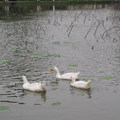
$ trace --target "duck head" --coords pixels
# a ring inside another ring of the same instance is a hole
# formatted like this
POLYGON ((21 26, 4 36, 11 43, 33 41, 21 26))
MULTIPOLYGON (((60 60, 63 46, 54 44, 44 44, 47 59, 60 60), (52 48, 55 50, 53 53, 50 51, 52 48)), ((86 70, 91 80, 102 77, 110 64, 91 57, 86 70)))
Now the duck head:
POLYGON ((58 71, 58 68, 54 66, 54 68, 53 69, 49 69, 49 71, 58 71))

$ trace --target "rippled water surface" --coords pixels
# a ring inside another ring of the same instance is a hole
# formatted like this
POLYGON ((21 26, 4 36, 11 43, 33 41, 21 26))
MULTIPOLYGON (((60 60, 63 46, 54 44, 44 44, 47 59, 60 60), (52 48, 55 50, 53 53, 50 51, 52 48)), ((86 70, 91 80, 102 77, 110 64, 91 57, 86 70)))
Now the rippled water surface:
POLYGON ((71 120, 75 119, 88 120, 119 120, 120 103, 120 11, 119 4, 115 4, 83 5, 49 5, 45 6, 41 5, 25 6, 13 5, 5 6, 0 5, 0 76, 0 106, 6 106, 10 108, 6 110, 0 110, 0 120, 34 120, 71 120), (92 79, 92 86, 90 90, 81 90, 70 87, 70 81, 60 80, 56 80, 54 72, 48 72, 49 69, 53 68, 53 66, 57 66, 60 69, 61 73, 80 71, 80 80, 92 79), (30 82, 43 81, 44 79, 47 83, 47 93, 36 93, 23 90, 22 86, 23 82, 21 77, 22 75, 26 76, 30 82))

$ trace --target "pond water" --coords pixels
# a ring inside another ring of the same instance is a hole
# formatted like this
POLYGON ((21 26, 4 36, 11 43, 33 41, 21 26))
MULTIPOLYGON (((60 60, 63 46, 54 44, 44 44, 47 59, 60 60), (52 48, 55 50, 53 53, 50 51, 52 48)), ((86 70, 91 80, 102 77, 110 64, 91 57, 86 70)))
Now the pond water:
POLYGON ((120 103, 120 11, 119 4, 93 4, 59 5, 22 5, 22 6, 13 4, 8 6, 4 6, 0 5, 0 76, 0 107, 5 106, 9 109, 4 110, 0 109, 0 120, 21 120, 23 119, 28 120, 36 119, 34 120, 71 120, 75 119, 88 120, 119 120, 120 103), (70 81, 61 80, 55 79, 55 72, 47 71, 55 66, 57 66, 62 73, 73 72, 80 71, 80 80, 91 79, 92 81, 92 85, 90 90, 84 90, 76 89, 70 86, 70 81), (47 93, 36 93, 23 90, 22 85, 23 84, 22 75, 26 76, 30 82, 43 81, 44 79, 47 83, 46 90, 47 88, 47 93))

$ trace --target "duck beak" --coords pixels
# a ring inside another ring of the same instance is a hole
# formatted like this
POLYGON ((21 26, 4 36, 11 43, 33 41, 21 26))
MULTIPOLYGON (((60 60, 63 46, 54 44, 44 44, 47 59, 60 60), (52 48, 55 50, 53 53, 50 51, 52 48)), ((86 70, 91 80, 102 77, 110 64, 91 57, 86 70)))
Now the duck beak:
POLYGON ((49 69, 49 71, 56 71, 53 69, 49 69))

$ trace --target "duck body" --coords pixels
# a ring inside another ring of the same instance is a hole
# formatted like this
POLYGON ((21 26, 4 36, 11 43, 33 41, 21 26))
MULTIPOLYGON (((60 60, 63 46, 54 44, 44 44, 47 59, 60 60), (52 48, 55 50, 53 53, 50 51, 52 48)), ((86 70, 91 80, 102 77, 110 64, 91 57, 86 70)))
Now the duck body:
POLYGON ((60 79, 71 80, 71 77, 75 77, 73 78, 78 79, 80 74, 80 72, 76 72, 66 73, 61 75, 58 68, 56 67, 52 68, 54 69, 50 69, 50 71, 56 71, 56 78, 60 79))
POLYGON ((75 81, 75 78, 72 78, 72 81, 70 85, 73 87, 83 89, 90 89, 91 87, 91 80, 90 80, 86 82, 87 81, 75 81))
POLYGON ((24 82, 22 88, 23 86, 23 89, 35 92, 47 91, 46 90, 45 88, 46 84, 45 82, 32 83, 29 83, 26 77, 27 76, 22 76, 23 82, 24 82))
POLYGON ((71 80, 71 77, 75 77, 77 80, 79 78, 79 74, 81 73, 77 72, 79 73, 66 73, 62 75, 56 74, 56 78, 60 79, 71 80))

